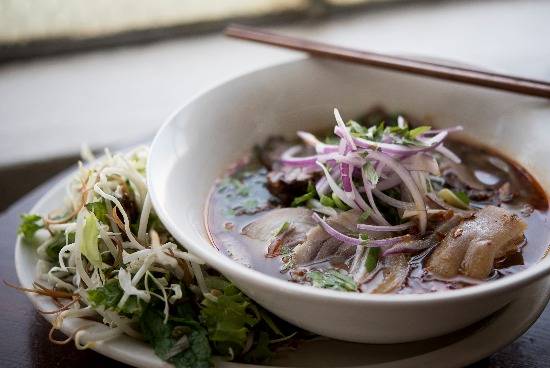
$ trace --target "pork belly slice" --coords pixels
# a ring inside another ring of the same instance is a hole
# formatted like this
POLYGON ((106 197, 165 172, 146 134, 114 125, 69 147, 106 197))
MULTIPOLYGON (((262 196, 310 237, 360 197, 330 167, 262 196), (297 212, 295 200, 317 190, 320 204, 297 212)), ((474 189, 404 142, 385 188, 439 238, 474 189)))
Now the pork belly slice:
MULTIPOLYGON (((319 260, 325 259, 335 254, 346 256, 350 256, 354 254, 355 250, 355 246, 344 243, 334 238, 323 230, 322 226, 318 225, 308 231, 305 241, 294 248, 294 261, 298 264, 304 264, 319 260)), ((359 217, 362 213, 357 210, 351 210, 339 213, 338 215, 327 218, 327 223, 339 231, 348 234, 357 232, 357 225, 359 217)))
POLYGON ((526 224, 518 216, 503 208, 492 206, 487 206, 479 211, 471 218, 454 227, 445 237, 429 258, 427 264, 427 269, 434 274, 447 278, 460 274, 478 279, 487 278, 493 269, 495 259, 503 256, 512 251, 516 250, 523 241, 526 224))
POLYGON ((274 209, 269 211, 257 219, 246 225, 241 231, 242 234, 250 238, 265 242, 268 247, 267 252, 269 255, 276 256, 282 247, 287 247, 291 248, 306 240, 306 235, 310 229, 317 225, 312 217, 313 212, 306 208, 298 207, 296 208, 284 208, 274 209), (287 226, 283 227, 286 222, 287 226))

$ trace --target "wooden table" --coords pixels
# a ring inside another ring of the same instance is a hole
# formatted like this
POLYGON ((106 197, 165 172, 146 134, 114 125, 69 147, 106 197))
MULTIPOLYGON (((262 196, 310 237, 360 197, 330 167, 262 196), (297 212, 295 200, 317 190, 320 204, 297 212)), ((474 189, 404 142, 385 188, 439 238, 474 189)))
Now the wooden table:
MULTIPOLYGON (((26 296, 15 290, 2 285, 0 291, 0 367, 6 368, 17 367, 126 367, 124 365, 94 352, 90 350, 78 351, 72 343, 61 346, 50 343, 47 336, 50 328, 49 324, 34 308, 26 296)), ((511 344, 485 359, 470 366, 475 368, 496 367, 550 367, 550 307, 547 307, 539 319, 526 333, 511 344)), ((18 222, 20 213, 28 212, 40 197, 62 176, 66 174, 66 170, 18 200, 5 212, 0 215, 0 279, 16 284, 17 280, 14 264, 14 247, 18 222)), ((35 168, 20 176, 13 175, 9 178, 0 169, 0 177, 4 180, 9 179, 16 182, 31 182, 35 172, 43 172, 56 168, 45 163, 42 168, 35 168)))

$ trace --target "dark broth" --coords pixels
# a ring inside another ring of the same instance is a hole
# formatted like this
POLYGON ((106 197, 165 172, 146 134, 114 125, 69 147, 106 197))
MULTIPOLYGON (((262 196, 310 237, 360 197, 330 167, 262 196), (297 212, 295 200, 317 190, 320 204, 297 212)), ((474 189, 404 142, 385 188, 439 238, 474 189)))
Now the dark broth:
MULTIPOLYGON (((206 227, 212 242, 219 250, 239 263, 272 276, 286 280, 300 282, 301 274, 308 271, 308 267, 302 267, 293 273, 283 270, 284 264, 281 257, 266 258, 266 242, 252 239, 240 234, 243 227, 263 215, 266 211, 280 206, 279 200, 270 193, 266 187, 268 170, 256 160, 254 154, 249 156, 230 169, 225 177, 221 179, 214 185, 207 204, 206 213, 206 227)), ((539 261, 545 254, 550 243, 550 215, 548 209, 548 200, 542 188, 525 169, 491 148, 459 140, 448 140, 446 145, 456 153, 476 177, 490 187, 496 183, 509 182, 511 191, 515 193, 513 199, 504 203, 484 202, 483 193, 471 193, 473 206, 481 207, 488 204, 497 204, 519 215, 529 225, 525 232, 526 242, 520 251, 495 263, 495 270, 490 278, 493 279, 517 272, 539 261)), ((434 279, 423 268, 424 255, 420 254, 411 259, 409 277, 397 293, 422 293, 448 289, 460 288, 467 285, 459 282, 446 282, 434 279)), ((314 268, 341 267, 337 263, 344 260, 332 260, 332 264, 328 262, 313 265, 314 268)), ((369 291, 369 281, 361 287, 361 291, 369 291)))

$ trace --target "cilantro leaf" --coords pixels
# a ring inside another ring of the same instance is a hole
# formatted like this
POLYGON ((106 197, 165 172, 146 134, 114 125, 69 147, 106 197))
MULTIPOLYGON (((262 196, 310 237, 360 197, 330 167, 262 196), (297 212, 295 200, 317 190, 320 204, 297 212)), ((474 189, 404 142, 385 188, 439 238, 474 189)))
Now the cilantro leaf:
POLYGON ((250 300, 237 288, 233 285, 229 285, 223 289, 223 294, 218 296, 216 301, 208 299, 204 299, 202 303, 201 317, 207 328, 209 338, 217 352, 224 355, 230 355, 230 348, 236 356, 241 352, 245 345, 248 337, 249 329, 259 322, 259 317, 252 311, 250 300))
POLYGON ((378 182, 379 180, 379 176, 371 162, 367 161, 367 162, 363 167, 363 169, 367 178, 369 182, 375 186, 378 182))
POLYGON ((357 291, 357 286, 353 279, 347 275, 338 271, 338 270, 331 269, 323 272, 319 271, 309 271, 308 276, 311 281, 313 286, 315 287, 331 289, 345 291, 357 291))
POLYGON ((36 232, 44 227, 43 221, 41 216, 36 214, 23 214, 19 217, 21 217, 21 222, 18 229, 18 234, 22 235, 25 241, 30 242, 32 241, 36 232))
POLYGON ((408 137, 411 139, 415 139, 422 134, 430 130, 431 128, 431 126, 422 125, 410 130, 408 133, 408 137))

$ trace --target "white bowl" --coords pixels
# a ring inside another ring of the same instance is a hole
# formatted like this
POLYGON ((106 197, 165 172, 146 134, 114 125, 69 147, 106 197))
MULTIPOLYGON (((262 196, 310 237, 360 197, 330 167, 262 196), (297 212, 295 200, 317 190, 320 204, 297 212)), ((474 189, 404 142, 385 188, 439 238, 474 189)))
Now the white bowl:
POLYGON ((542 99, 526 97, 345 63, 304 59, 260 70, 226 82, 196 97, 171 116, 155 137, 151 150, 148 168, 150 192, 156 211, 170 232, 188 249, 225 275, 253 299, 280 317, 303 328, 329 337, 356 342, 391 343, 418 340, 451 332, 473 323, 501 308, 516 297, 521 288, 550 273, 550 257, 524 271, 495 281, 464 289, 420 295, 373 295, 325 290, 279 280, 243 266, 221 254, 210 244, 204 225, 204 209, 208 193, 215 179, 221 176, 226 168, 271 134, 283 134, 293 138, 297 129, 310 130, 333 126, 332 109, 337 106, 345 118, 356 118, 374 106, 380 105, 391 111, 402 111, 419 118, 428 118, 440 127, 462 124, 473 137, 497 148, 514 158, 536 176, 545 188, 550 184, 550 104, 542 99))

